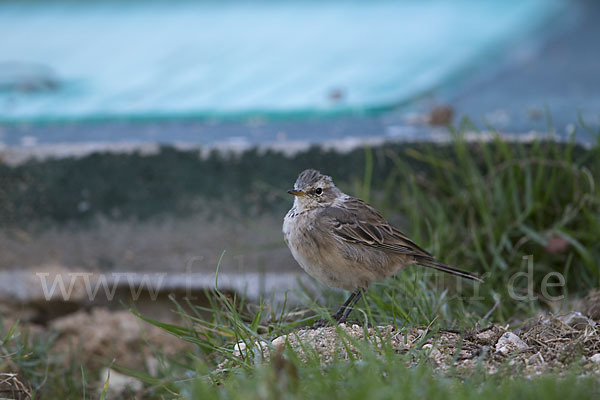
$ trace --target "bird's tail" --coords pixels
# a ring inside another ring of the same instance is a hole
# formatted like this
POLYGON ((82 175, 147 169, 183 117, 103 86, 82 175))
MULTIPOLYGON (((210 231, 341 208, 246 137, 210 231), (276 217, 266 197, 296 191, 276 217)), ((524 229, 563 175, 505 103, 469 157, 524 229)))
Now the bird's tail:
POLYGON ((431 268, 451 274, 457 276, 483 283, 483 279, 474 274, 470 272, 459 269, 438 261, 432 258, 424 258, 417 257, 416 262, 420 265, 431 268))

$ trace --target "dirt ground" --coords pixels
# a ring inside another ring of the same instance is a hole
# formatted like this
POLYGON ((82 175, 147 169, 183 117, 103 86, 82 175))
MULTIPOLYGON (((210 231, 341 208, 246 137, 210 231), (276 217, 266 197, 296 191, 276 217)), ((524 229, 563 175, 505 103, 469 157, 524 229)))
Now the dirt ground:
MULTIPOLYGON (((464 332, 444 331, 434 332, 428 331, 426 327, 404 330, 396 330, 391 325, 367 329, 368 339, 374 346, 382 347, 384 341, 399 353, 406 353, 412 350, 426 353, 434 369, 443 370, 454 369, 466 373, 480 365, 484 366, 488 372, 494 374, 508 365, 512 371, 522 373, 527 376, 548 372, 561 372, 571 365, 581 365, 586 372, 600 374, 600 325, 577 311, 563 316, 544 315, 531 320, 522 328, 511 330, 506 326, 492 325, 483 329, 475 329, 464 332)), ((365 331, 362 326, 343 324, 339 326, 350 340, 341 340, 336 327, 329 327, 301 330, 289 335, 277 338, 272 342, 275 346, 284 344, 287 340, 299 353, 304 354, 303 346, 310 345, 325 363, 337 358, 349 359, 352 352, 352 358, 360 358, 360 350, 352 344, 352 339, 361 340, 365 338, 365 331)), ((240 355, 246 348, 242 345, 237 346, 240 355)))
MULTIPOLYGON (((600 292, 594 292, 574 305, 580 310, 560 315, 542 313, 526 321, 516 328, 494 324, 484 328, 476 328, 462 332, 443 330, 434 333, 426 327, 398 330, 389 325, 365 329, 360 325, 341 324, 342 334, 333 326, 314 329, 303 329, 275 339, 271 342, 276 348, 287 342, 302 356, 307 345, 326 363, 339 358, 345 359, 361 357, 359 349, 351 342, 365 339, 378 348, 389 344, 397 353, 406 353, 412 350, 426 353, 434 369, 445 370, 452 368, 467 373, 481 364, 491 374, 509 367, 512 373, 519 373, 528 376, 545 372, 562 373, 572 366, 579 366, 586 373, 600 374, 600 292)), ((242 357, 247 350, 245 343, 237 343, 234 348, 242 357)), ((270 357, 270 349, 266 346, 261 346, 266 357, 270 357)))
MULTIPOLYGON (((339 325, 347 339, 340 339, 338 327, 330 326, 316 329, 304 328, 271 340, 276 349, 288 342, 302 356, 307 345, 313 348, 325 364, 339 358, 361 357, 359 346, 352 344, 352 339, 367 341, 377 347, 389 345, 398 353, 415 355, 409 363, 416 362, 425 353, 434 369, 442 371, 451 369, 466 374, 481 365, 491 374, 508 369, 510 373, 528 376, 549 372, 561 374, 572 366, 579 366, 584 374, 600 375, 600 292, 594 292, 574 305, 576 310, 562 315, 543 313, 515 327, 495 325, 460 332, 450 331, 431 331, 424 327, 397 330, 392 326, 381 326, 365 329, 358 325, 339 325)), ((100 307, 89 310, 81 310, 52 320, 45 326, 28 324, 24 327, 34 334, 48 333, 57 335, 49 355, 64 358, 66 363, 72 357, 78 357, 82 363, 97 368, 112 362, 137 370, 156 371, 157 363, 156 354, 174 355, 191 349, 191 345, 139 319, 129 311, 111 311, 100 307)), ((0 388, 22 384, 10 370, 10 363, 4 363, 0 376, 0 388)), ((231 344, 241 357, 247 350, 243 343, 231 344)), ((264 357, 270 358, 270 348, 263 346, 264 357)), ((227 361, 220 367, 230 367, 227 361)))

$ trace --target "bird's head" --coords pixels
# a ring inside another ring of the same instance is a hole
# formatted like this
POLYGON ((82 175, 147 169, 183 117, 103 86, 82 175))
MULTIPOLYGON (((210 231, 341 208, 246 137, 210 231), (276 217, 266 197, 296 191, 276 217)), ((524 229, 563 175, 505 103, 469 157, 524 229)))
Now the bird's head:
POLYGON ((319 171, 312 169, 308 169, 299 174, 293 189, 287 192, 295 196, 295 206, 301 211, 317 207, 331 205, 335 199, 343 194, 340 190, 336 188, 331 177, 320 173, 319 171))

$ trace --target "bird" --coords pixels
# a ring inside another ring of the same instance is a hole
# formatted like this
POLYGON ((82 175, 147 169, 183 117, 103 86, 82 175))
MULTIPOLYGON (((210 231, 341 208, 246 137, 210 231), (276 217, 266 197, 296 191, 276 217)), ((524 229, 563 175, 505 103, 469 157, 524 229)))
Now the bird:
MULTIPOLYGON (((294 258, 306 273, 328 286, 346 290, 351 292, 350 296, 331 318, 335 322, 344 323, 354 307, 372 282, 380 281, 392 276, 405 267, 415 264, 431 268, 478 282, 484 281, 475 274, 456 268, 437 260, 428 252, 391 224, 372 206, 360 199, 346 194, 336 187, 331 177, 323 174, 314 169, 307 169, 300 173, 292 189, 287 192, 295 197, 293 206, 285 216, 282 227, 284 239, 294 258)), ((321 319, 314 325, 321 326, 327 324, 329 320, 321 319)))

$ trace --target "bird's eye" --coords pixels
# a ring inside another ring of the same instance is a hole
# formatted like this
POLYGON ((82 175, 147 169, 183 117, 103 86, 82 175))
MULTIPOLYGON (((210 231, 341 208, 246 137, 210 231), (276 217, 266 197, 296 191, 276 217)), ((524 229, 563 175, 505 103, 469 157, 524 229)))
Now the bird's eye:
POLYGON ((315 192, 317 195, 321 195, 323 191, 323 189, 321 188, 317 188, 316 187, 315 192))

